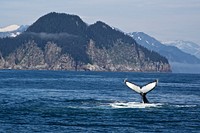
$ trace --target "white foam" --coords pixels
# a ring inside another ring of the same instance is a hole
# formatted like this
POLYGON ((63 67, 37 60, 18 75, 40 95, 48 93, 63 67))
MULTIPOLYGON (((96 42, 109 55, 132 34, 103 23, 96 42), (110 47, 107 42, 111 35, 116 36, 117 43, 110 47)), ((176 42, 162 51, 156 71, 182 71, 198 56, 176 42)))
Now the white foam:
POLYGON ((196 107, 198 105, 173 105, 176 107, 181 108, 185 108, 196 107))
POLYGON ((110 106, 114 108, 144 108, 155 107, 159 107, 163 105, 160 103, 144 103, 130 102, 125 103, 123 102, 118 102, 114 103, 111 103, 110 106))

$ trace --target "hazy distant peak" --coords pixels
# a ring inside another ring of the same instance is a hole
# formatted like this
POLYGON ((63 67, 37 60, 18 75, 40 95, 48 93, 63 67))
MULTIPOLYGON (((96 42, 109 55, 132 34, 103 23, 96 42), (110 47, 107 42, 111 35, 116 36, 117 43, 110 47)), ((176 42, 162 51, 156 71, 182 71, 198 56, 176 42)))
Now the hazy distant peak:
POLYGON ((1 28, 0 27, 0 32, 8 32, 16 30, 21 26, 15 25, 9 25, 9 26, 1 28))
POLYGON ((193 55, 199 58, 200 60, 200 45, 190 41, 176 40, 174 41, 161 42, 163 43, 163 44, 171 46, 174 46, 180 49, 185 52, 193 55))
POLYGON ((191 41, 177 40, 173 40, 175 41, 164 41, 161 43, 168 45, 172 45, 181 46, 185 45, 186 46, 191 46, 195 47, 200 46, 200 45, 195 43, 191 41))
POLYGON ((14 25, 10 25, 10 26, 3 28, 0 29, 0 38, 11 37, 15 37, 19 35, 23 32, 26 31, 27 27, 28 29, 28 25, 20 25, 22 26, 14 25))

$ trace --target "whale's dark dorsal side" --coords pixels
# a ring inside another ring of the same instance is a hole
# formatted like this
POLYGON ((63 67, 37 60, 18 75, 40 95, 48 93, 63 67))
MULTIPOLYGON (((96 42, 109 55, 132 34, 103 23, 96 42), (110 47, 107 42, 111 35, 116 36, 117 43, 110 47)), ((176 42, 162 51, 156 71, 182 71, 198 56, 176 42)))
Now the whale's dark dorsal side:
POLYGON ((147 84, 142 87, 139 86, 135 84, 130 82, 125 79, 124 81, 127 86, 136 92, 140 94, 142 98, 142 102, 145 103, 149 103, 149 102, 146 97, 146 94, 151 91, 157 86, 158 82, 158 80, 156 80, 147 84))

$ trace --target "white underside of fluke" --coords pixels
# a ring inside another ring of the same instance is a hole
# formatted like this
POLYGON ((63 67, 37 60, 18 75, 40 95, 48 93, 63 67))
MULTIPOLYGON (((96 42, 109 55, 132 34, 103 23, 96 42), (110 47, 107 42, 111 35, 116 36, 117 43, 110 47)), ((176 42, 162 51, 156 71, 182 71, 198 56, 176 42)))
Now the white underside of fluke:
POLYGON ((133 83, 129 82, 126 80, 125 79, 125 84, 130 88, 136 92, 141 94, 141 93, 145 94, 143 93, 148 93, 149 92, 155 88, 158 82, 158 80, 156 80, 153 82, 149 83, 146 85, 142 87, 138 86, 133 83))

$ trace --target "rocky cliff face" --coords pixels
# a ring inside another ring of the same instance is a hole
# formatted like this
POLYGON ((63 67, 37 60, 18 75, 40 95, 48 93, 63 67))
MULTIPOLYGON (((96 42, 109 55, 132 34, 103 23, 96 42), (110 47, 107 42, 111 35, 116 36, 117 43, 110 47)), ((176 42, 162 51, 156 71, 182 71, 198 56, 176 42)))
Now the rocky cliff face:
POLYGON ((87 53, 91 62, 89 63, 80 62, 76 62, 70 55, 66 53, 62 53, 62 49, 56 44, 52 42, 48 42, 45 46, 43 51, 39 46, 38 48, 37 44, 33 41, 29 41, 28 43, 24 44, 12 53, 6 57, 2 57, 0 52, 0 69, 19 69, 34 70, 32 69, 41 70, 78 70, 101 71, 140 71, 163 72, 169 72, 170 68, 169 64, 160 62, 154 62, 145 59, 145 55, 141 50, 137 51, 134 45, 126 44, 119 41, 115 43, 113 47, 108 49, 104 48, 96 48, 94 41, 90 40, 87 49, 87 53))
POLYGON ((87 69, 91 70, 100 71, 133 71, 137 72, 141 71, 142 72, 146 71, 157 72, 169 72, 170 70, 170 65, 166 63, 159 62, 155 62, 148 60, 146 60, 144 52, 139 49, 139 51, 137 51, 134 45, 126 44, 123 43, 119 41, 116 43, 115 43, 113 47, 108 49, 104 48, 100 49, 96 47, 95 48, 95 43, 91 40, 89 44, 88 45, 88 50, 87 52, 93 64, 89 64, 87 65, 87 69))
POLYGON ((44 69, 51 70, 74 70, 73 63, 74 65, 74 62, 72 58, 69 55, 65 54, 61 54, 61 48, 56 45, 56 44, 49 42, 45 45, 45 47, 44 51, 40 48, 37 45, 34 41, 32 41, 23 45, 8 56, 5 58, 2 57, 0 53, 0 69, 28 69, 32 70, 35 69, 40 70, 44 69))

